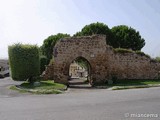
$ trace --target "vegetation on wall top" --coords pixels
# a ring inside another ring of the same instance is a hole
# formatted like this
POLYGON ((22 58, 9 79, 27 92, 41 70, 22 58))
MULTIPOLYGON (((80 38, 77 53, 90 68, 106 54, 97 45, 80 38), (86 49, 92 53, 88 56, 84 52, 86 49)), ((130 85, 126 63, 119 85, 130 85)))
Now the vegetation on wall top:
POLYGON ((134 51, 129 49, 119 48, 115 48, 112 50, 116 53, 122 53, 120 54, 130 53, 136 53, 137 55, 144 56, 148 58, 152 58, 150 56, 141 51, 134 51))
POLYGON ((121 53, 133 53, 135 52, 129 49, 119 48, 114 48, 114 50, 113 48, 114 52, 121 53))
POLYGON ((135 51, 136 54, 147 57, 147 58, 151 58, 149 55, 144 53, 145 52, 139 51, 135 51))

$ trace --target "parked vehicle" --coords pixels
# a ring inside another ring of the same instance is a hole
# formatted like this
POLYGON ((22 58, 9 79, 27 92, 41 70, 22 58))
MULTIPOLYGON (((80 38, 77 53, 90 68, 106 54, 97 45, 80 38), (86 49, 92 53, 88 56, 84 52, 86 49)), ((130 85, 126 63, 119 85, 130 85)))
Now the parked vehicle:
POLYGON ((3 78, 5 77, 1 74, 0 75, 0 79, 3 78))
POLYGON ((6 71, 0 71, 0 78, 9 77, 9 70, 4 70, 6 71))

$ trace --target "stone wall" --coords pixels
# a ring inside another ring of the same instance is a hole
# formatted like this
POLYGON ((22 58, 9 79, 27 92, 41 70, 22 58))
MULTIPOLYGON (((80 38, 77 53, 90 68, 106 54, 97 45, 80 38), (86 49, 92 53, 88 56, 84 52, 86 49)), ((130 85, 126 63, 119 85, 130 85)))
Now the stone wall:
POLYGON ((74 37, 62 39, 58 41, 54 49, 54 65, 51 66, 46 69, 46 78, 49 77, 57 82, 61 83, 68 84, 69 72, 69 67, 70 65, 76 58, 81 57, 85 58, 89 63, 91 67, 90 74, 90 83, 93 84, 106 82, 108 80, 114 78, 112 77, 116 77, 119 79, 157 79, 159 76, 160 67, 160 63, 154 61, 148 57, 134 53, 134 52, 130 53, 126 52, 127 53, 123 53, 115 52, 114 50, 111 46, 107 45, 106 44, 106 36, 102 35, 93 35, 95 36, 79 37, 74 37))
POLYGON ((111 64, 109 66, 109 76, 110 80, 113 76, 115 76, 119 79, 158 79, 159 75, 160 67, 160 63, 155 61, 148 57, 144 55, 140 55, 133 52, 134 53, 119 53, 113 52, 113 48, 110 52, 108 50, 108 56, 110 57, 109 59, 111 64))
POLYGON ((47 65, 45 70, 42 74, 43 79, 47 80, 51 80, 49 79, 53 80, 54 78, 54 64, 50 64, 48 65, 47 65))

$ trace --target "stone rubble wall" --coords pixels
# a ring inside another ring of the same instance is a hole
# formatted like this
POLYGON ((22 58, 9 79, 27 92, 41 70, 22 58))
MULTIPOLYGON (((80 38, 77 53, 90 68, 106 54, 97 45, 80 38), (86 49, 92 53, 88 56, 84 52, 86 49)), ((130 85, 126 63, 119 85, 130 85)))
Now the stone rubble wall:
POLYGON ((53 54, 54 54, 54 65, 48 66, 46 69, 45 74, 45 78, 49 78, 53 79, 57 82, 66 84, 68 83, 69 71, 69 67, 70 65, 76 58, 81 57, 85 58, 89 63, 91 67, 91 73, 90 71, 91 78, 91 82, 94 84, 99 83, 103 83, 110 79, 114 79, 112 78, 115 77, 118 79, 159 79, 160 63, 153 60, 145 56, 140 55, 135 53, 123 53, 115 52, 113 48, 111 46, 107 45, 106 44, 106 36, 102 35, 93 35, 95 36, 76 37, 66 38, 59 40, 55 46, 53 54))
POLYGON ((54 64, 51 64, 47 65, 45 70, 42 74, 43 79, 46 80, 54 80, 54 64))
POLYGON ((150 58, 147 57, 143 55, 141 55, 134 53, 115 53, 113 50, 108 53, 110 60, 109 62, 111 63, 109 67, 109 71, 110 75, 109 77, 110 79, 115 76, 119 79, 158 79, 159 75, 160 67, 160 63, 155 61, 150 58))
POLYGON ((97 79, 98 75, 97 76, 98 67, 94 67, 97 66, 101 66, 103 62, 104 58, 104 56, 106 49, 106 45, 105 36, 101 35, 102 36, 95 36, 81 37, 77 37, 61 39, 56 45, 54 49, 54 64, 55 62, 54 71, 54 78, 56 82, 59 82, 67 84, 68 82, 69 72, 69 67, 70 65, 76 58, 81 57, 85 58, 90 64, 92 77, 97 79), (103 58, 99 59, 99 56, 103 58))

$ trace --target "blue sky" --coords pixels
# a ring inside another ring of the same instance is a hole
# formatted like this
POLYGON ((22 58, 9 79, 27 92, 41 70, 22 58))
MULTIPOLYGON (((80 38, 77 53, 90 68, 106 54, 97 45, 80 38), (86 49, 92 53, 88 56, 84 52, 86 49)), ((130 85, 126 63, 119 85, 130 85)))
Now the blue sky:
POLYGON ((141 50, 153 57, 160 56, 160 0, 0 0, 0 58, 8 58, 8 46, 18 42, 22 43, 26 43, 42 45, 44 39, 51 35, 59 33, 67 33, 72 35, 78 31, 86 25, 95 22, 102 22, 106 24, 110 29, 114 26, 121 25, 125 25, 130 26, 134 28, 140 32, 141 36, 145 39, 146 43, 145 47, 141 50))

